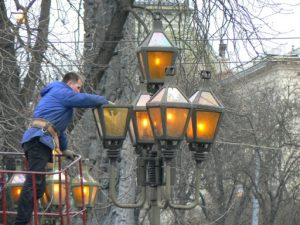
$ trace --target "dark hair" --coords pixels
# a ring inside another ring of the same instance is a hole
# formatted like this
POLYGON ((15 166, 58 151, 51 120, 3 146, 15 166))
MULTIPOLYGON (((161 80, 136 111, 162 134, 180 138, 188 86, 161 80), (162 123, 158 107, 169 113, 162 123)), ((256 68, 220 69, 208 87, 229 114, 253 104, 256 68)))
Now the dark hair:
POLYGON ((65 74, 62 81, 65 83, 68 83, 69 81, 78 82, 78 80, 82 80, 82 78, 77 73, 73 72, 69 72, 65 74))

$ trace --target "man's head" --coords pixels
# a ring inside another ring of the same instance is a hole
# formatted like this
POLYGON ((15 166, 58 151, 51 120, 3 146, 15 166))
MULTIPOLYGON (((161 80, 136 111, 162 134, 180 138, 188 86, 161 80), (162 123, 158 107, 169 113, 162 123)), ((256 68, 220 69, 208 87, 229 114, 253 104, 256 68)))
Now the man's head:
POLYGON ((79 92, 80 92, 81 89, 83 84, 82 78, 76 73, 74 72, 70 72, 65 74, 62 81, 72 88, 74 91, 79 92))

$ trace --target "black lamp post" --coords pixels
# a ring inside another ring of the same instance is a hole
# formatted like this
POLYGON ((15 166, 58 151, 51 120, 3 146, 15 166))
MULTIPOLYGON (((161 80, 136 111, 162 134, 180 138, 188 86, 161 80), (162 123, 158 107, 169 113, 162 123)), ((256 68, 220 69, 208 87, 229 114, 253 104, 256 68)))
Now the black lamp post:
MULTIPOLYGON (((186 139, 189 144, 189 148, 194 154, 195 160, 200 162, 204 160, 206 155, 210 149, 211 144, 214 142, 216 135, 218 131, 224 107, 218 98, 214 94, 207 85, 205 87, 201 88, 193 94, 190 98, 192 105, 191 115, 188 126, 186 134, 186 139)), ((210 71, 202 71, 201 76, 203 80, 210 80, 210 71)))
POLYGON ((174 67, 175 61, 177 54, 178 49, 164 33, 162 27, 162 23, 160 19, 160 14, 155 14, 153 24, 153 29, 138 48, 137 52, 137 56, 141 71, 144 79, 147 84, 147 88, 150 93, 155 93, 164 82, 166 73, 172 76, 174 72, 174 67))

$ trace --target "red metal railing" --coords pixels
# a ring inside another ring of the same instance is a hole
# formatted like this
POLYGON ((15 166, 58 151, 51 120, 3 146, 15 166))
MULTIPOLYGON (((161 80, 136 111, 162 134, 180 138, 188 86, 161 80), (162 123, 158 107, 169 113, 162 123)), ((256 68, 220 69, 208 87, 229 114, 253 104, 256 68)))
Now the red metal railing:
MULTIPOLYGON (((50 172, 35 172, 21 171, 0 169, 0 189, 2 200, 2 209, 0 212, 0 219, 2 215, 3 225, 9 225, 7 221, 9 217, 14 217, 17 213, 11 209, 7 209, 8 204, 7 199, 7 184, 9 180, 5 178, 11 177, 14 174, 25 174, 23 175, 31 174, 33 183, 34 206, 33 217, 31 224, 35 225, 39 225, 38 221, 40 217, 49 218, 59 220, 61 225, 70 225, 70 218, 80 216, 82 220, 82 224, 86 225, 86 219, 87 209, 85 206, 84 192, 82 174, 82 163, 80 154, 75 156, 77 156, 74 161, 70 162, 67 166, 62 167, 62 155, 55 155, 58 160, 58 171, 50 172), (39 203, 37 198, 36 187, 36 175, 41 174, 48 176, 58 174, 59 178, 59 204, 56 211, 51 207, 51 211, 38 211, 38 205, 39 203), (70 204, 70 197, 69 195, 71 191, 69 189, 70 185, 69 176, 69 172, 71 168, 74 169, 79 170, 80 177, 82 202, 82 207, 78 209, 78 208, 71 209, 70 204), (65 178, 65 204, 62 204, 62 188, 61 184, 62 174, 65 178)), ((25 159, 24 154, 20 153, 10 152, 0 152, 0 156, 6 156, 17 157, 25 159)), ((28 162, 24 161, 26 169, 27 163, 28 162)))

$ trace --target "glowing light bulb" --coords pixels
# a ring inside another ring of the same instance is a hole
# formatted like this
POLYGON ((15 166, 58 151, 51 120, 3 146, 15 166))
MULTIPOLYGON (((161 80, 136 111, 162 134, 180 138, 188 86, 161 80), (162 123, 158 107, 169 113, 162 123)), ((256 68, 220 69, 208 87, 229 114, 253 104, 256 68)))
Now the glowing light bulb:
POLYGON ((83 190, 84 194, 87 194, 88 192, 88 187, 84 186, 83 190))
POLYGON ((155 58, 155 65, 160 65, 160 60, 161 62, 160 58, 155 58))
POLYGON ((59 192, 59 185, 57 184, 55 184, 53 188, 54 192, 57 192, 55 193, 59 192))
POLYGON ((21 193, 21 188, 18 188, 16 191, 17 195, 20 195, 21 193))
POLYGON ((205 129, 205 124, 203 123, 198 123, 197 126, 198 131, 203 132, 205 129))
POLYGON ((167 116, 167 120, 169 121, 173 121, 174 119, 174 117, 172 113, 168 113, 167 116))
POLYGON ((148 127, 148 120, 149 119, 145 118, 142 120, 142 124, 144 128, 148 127))

